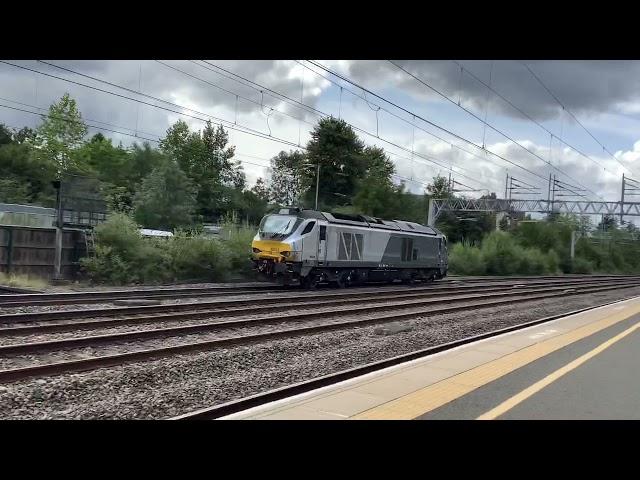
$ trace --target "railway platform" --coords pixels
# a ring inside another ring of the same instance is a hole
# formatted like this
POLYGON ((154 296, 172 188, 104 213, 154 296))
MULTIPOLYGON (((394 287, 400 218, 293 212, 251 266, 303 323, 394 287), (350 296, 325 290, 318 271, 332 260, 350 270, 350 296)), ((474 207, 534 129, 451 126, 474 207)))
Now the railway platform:
POLYGON ((306 393, 230 415, 221 419, 312 420, 381 419, 385 420, 494 419, 640 419, 640 296, 630 299, 482 340, 306 393))

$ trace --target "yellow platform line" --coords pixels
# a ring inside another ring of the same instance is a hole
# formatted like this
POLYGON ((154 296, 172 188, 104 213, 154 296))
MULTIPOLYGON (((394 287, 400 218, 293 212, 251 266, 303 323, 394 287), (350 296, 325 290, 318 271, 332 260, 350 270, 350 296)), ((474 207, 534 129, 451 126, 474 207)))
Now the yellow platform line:
POLYGON ((612 338, 604 342, 594 349, 559 369, 517 394, 510 398, 491 410, 480 416, 477 420, 492 420, 505 413, 566 374, 583 364, 623 338, 632 333, 640 327, 640 322, 631 327, 612 338))
POLYGON ((570 344, 594 334, 634 315, 640 312, 640 304, 627 307, 624 311, 613 313, 600 320, 588 324, 566 333, 535 344, 474 368, 453 376, 394 400, 385 403, 350 417, 352 419, 383 419, 409 420, 425 414, 530 363, 570 344))

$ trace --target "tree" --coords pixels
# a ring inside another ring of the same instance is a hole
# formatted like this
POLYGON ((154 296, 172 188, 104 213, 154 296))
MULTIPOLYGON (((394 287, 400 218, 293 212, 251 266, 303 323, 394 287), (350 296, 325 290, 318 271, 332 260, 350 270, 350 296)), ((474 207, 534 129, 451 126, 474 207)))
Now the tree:
POLYGON ((617 229, 617 222, 614 216, 610 215, 604 215, 603 219, 599 223, 597 227, 598 230, 603 231, 609 231, 617 229))
MULTIPOLYGON (((457 212, 445 211, 440 214, 435 225, 444 232, 452 243, 462 242, 479 243, 486 234, 492 231, 495 227, 495 214, 463 212, 457 212)), ((447 178, 438 174, 427 187, 427 195, 431 198, 453 198, 454 196, 449 182, 447 178)), ((495 198, 495 194, 490 194, 484 198, 495 198)))
POLYGON ((303 165, 305 161, 305 155, 299 151, 294 151, 286 152, 282 151, 271 159, 270 177, 268 183, 268 194, 270 200, 280 205, 294 205, 298 203, 300 196, 304 190, 303 165))
POLYGON ((73 158, 72 151, 80 145, 88 130, 77 107, 76 101, 66 92, 59 102, 55 103, 50 106, 48 115, 42 115, 43 123, 36 129, 35 145, 44 157, 56 165, 58 177, 76 168, 73 158))
POLYGON ((139 190, 134 199, 134 218, 146 228, 166 228, 171 229, 191 225, 193 212, 196 206, 194 188, 191 182, 175 161, 170 160, 156 168, 143 180, 139 190))
POLYGON ((13 143, 13 132, 7 127, 3 124, 0 123, 0 146, 9 144, 13 143))
MULTIPOLYGON (((329 117, 320 120, 311 133, 311 139, 308 143, 306 159, 313 165, 320 164, 319 203, 330 207, 350 204, 356 191, 358 180, 367 173, 367 162, 363 155, 364 144, 357 136, 352 127, 342 120, 329 117)), ((306 204, 312 204, 315 196, 315 190, 316 178, 316 169, 309 169, 304 171, 303 178, 303 184, 306 189, 306 204)))
POLYGON ((73 153, 74 163, 82 168, 87 173, 95 173, 100 180, 107 183, 118 186, 129 186, 129 180, 131 176, 130 167, 130 156, 128 151, 121 147, 113 147, 111 139, 106 138, 99 132, 74 152, 73 153))
POLYGON ((130 157, 128 161, 129 173, 127 177, 127 186, 135 186, 139 184, 145 176, 146 176, 157 167, 167 161, 167 157, 160 151, 151 147, 147 141, 141 145, 133 144, 129 151, 130 157))
POLYGON ((228 146, 228 135, 223 127, 213 128, 211 122, 207 122, 202 132, 191 132, 187 124, 181 119, 167 130, 165 138, 160 141, 160 148, 163 153, 177 161, 179 166, 192 182, 196 188, 197 211, 201 215, 208 218, 221 216, 229 209, 240 208, 242 190, 247 182, 239 162, 232 162, 236 147, 228 146))
POLYGON ((251 192, 255 194, 257 198, 266 203, 265 204, 269 202, 269 193, 268 189, 265 184, 264 180, 261 177, 257 179, 256 184, 252 187, 251 192))
POLYGON ((406 216, 406 205, 412 199, 405 196, 404 185, 398 186, 394 185, 391 178, 395 171, 395 167, 382 148, 378 147, 365 147, 362 156, 366 163, 367 172, 363 178, 358 181, 356 191, 353 200, 353 205, 356 212, 387 219, 400 219, 409 220, 406 216))
POLYGON ((27 142, 33 142, 36 137, 36 132, 32 129, 28 127, 24 127, 16 132, 13 137, 16 143, 21 144, 27 142))
POLYGON ((452 197, 452 193, 450 184, 447 178, 438 174, 437 176, 433 178, 433 182, 427 186, 427 191, 429 195, 433 198, 448 198, 452 197))
POLYGON ((29 203, 29 185, 13 178, 0 178, 0 202, 7 203, 17 203, 15 204, 29 203))
POLYGON ((26 143, 14 143, 0 145, 0 178, 6 181, 0 189, 0 194, 6 202, 15 203, 39 203, 45 206, 54 206, 55 192, 50 182, 55 176, 55 166, 34 153, 33 149, 26 143))

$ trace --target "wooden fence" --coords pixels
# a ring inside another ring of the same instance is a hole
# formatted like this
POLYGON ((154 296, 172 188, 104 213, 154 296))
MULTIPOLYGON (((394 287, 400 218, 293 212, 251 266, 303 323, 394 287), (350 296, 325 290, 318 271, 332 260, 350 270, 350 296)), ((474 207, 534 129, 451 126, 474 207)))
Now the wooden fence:
MULTIPOLYGON (((47 228, 27 226, 0 225, 0 272, 22 274, 51 279, 54 273, 55 245, 56 228, 47 228)), ((80 274, 79 259, 86 254, 86 243, 83 231, 78 229, 65 229, 63 237, 62 262, 61 274, 65 279, 76 279, 80 274)))

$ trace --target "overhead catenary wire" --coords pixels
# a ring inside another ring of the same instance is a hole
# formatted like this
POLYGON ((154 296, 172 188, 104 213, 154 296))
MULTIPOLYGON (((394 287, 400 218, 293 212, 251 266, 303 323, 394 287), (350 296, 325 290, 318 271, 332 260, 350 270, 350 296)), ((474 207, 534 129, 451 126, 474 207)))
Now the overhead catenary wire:
MULTIPOLYGON (((495 127, 491 124, 485 121, 477 115, 465 107, 457 104, 447 96, 423 80, 392 60, 387 60, 392 64, 402 71, 440 96, 458 107, 462 109, 474 118, 481 122, 497 133, 520 147, 532 155, 567 177, 577 182, 580 186, 585 187, 579 181, 558 167, 553 165, 548 161, 514 139, 510 136, 495 127)), ((599 198, 604 200, 599 194, 589 189, 586 189, 599 198)))
POLYGON ((578 124, 597 144, 617 162, 624 168, 631 172, 631 170, 626 166, 599 141, 579 120, 560 100, 545 84, 535 72, 531 69, 529 65, 521 61, 520 63, 526 68, 537 81, 551 96, 578 124))
MULTIPOLYGON (((177 111, 129 97, 102 89, 96 87, 46 73, 42 72, 22 66, 13 64, 9 62, 3 62, 12 66, 25 69, 40 74, 85 87, 113 95, 133 101, 148 105, 155 108, 158 108, 189 117, 202 121, 206 120, 183 112, 177 111)), ((157 101, 173 105, 181 109, 195 112, 213 119, 220 120, 219 124, 223 125, 228 122, 208 114, 196 111, 171 102, 148 95, 141 92, 135 92, 138 94, 152 98, 157 101)), ((262 138, 266 138, 270 140, 275 140, 288 145, 296 147, 299 146, 292 142, 284 141, 273 137, 269 137, 261 133, 243 126, 236 131, 248 134, 253 134, 258 137, 262 138)), ((413 152, 413 153, 442 168, 451 170, 451 167, 447 167, 431 160, 427 155, 420 155, 413 152)), ((409 150, 395 143, 382 138, 379 139, 402 150, 409 151, 409 150)), ((462 175, 476 183, 477 179, 462 175)), ((359 128, 359 130, 366 134, 374 136, 374 135, 359 128)), ((115 84, 111 84, 118 88, 127 88, 115 84)), ((453 168, 462 170, 460 167, 456 166, 453 168)), ((230 125, 229 124, 228 128, 235 129, 230 125)), ((118 134, 123 132, 114 132, 118 134)), ((101 79, 97 79, 97 81, 101 81, 101 79)))
MULTIPOLYGON (((558 137, 546 127, 536 120, 515 104, 503 95, 486 83, 472 72, 466 68, 458 61, 452 60, 461 70, 461 72, 465 72, 475 80, 483 85, 513 108, 547 133, 552 137, 556 137, 559 141, 585 158, 591 161, 611 174, 616 175, 612 172, 597 161, 581 151, 573 145, 558 137)), ((628 170, 630 168, 624 167, 628 170)))
MULTIPOLYGON (((212 124, 223 126, 232 130, 269 140, 289 145, 297 148, 297 144, 289 141, 265 134, 249 127, 238 125, 234 125, 230 122, 208 114, 196 111, 192 109, 161 99, 156 100, 173 105, 184 110, 192 111, 210 118, 208 120, 200 117, 157 105, 110 91, 54 75, 27 67, 0 60, 0 63, 4 63, 17 68, 23 69, 63 81, 88 88, 125 99, 136 102, 198 120, 205 123, 210 120, 212 124)), ((141 93, 143 97, 149 95, 141 93)))
MULTIPOLYGON (((390 105, 420 120, 425 123, 434 127, 444 132, 453 137, 481 150, 481 146, 470 140, 443 127, 430 120, 407 109, 363 87, 352 80, 332 71, 326 67, 313 61, 308 62, 328 72, 332 75, 363 90, 390 105)), ((417 125, 387 109, 382 108, 382 110, 406 123, 412 125, 431 136, 460 150, 481 160, 496 164, 495 163, 463 148, 417 125)), ((523 170, 529 174, 546 182, 546 178, 511 160, 490 150, 485 148, 483 151, 505 162, 523 170)), ((315 71, 306 65, 302 64, 318 75, 339 86, 339 84, 315 71)), ((359 98, 363 98, 350 90, 345 88, 350 93, 351 93, 359 98)), ((506 167, 495 164, 501 168, 506 167)))
MULTIPOLYGON (((0 107, 14 110, 42 117, 52 118, 64 121, 68 123, 80 124, 83 123, 89 128, 97 130, 104 131, 147 141, 157 144, 159 144, 161 140, 144 137, 137 135, 119 131, 94 125, 87 122, 104 123, 106 122, 100 122, 86 118, 82 122, 73 120, 63 116, 47 114, 44 114, 2 104, 0 104, 0 107)), ((270 160, 263 157, 259 157, 242 152, 235 152, 234 157, 237 155, 244 156, 261 160, 270 161, 270 160)), ((271 166, 256 163, 241 159, 235 159, 243 163, 265 168, 269 168, 271 166)), ((42 110, 42 108, 36 106, 5 99, 5 100, 33 108, 42 110)), ((112 124, 107 124, 118 128, 132 130, 122 126, 113 124, 112 124)), ((153 134, 146 132, 150 135, 158 136, 157 134, 153 134)), ((14 130, 20 127, 13 126, 14 130)))
MULTIPOLYGON (((211 122, 245 133, 250 133, 243 130, 244 128, 252 131, 254 135, 263 138, 277 141, 290 146, 304 149, 305 148, 292 142, 263 134, 247 127, 239 126, 243 129, 234 128, 232 123, 210 115, 145 93, 136 91, 108 81, 77 72, 67 68, 58 66, 47 62, 39 61, 41 62, 91 79, 97 81, 158 101, 167 104, 202 115, 207 116, 219 122, 211 122)), ((15 67, 20 68, 85 87, 151 106, 157 108, 165 110, 199 120, 205 122, 206 120, 196 116, 174 110, 113 92, 96 87, 46 73, 8 62, 0 61, 15 67)), ((404 149, 403 147, 383 139, 380 139, 399 148, 404 149)), ((426 159, 432 163, 437 163, 422 155, 420 156, 426 159)), ((373 135, 361 129, 362 132, 373 135)), ((474 181, 475 179, 467 177, 474 181)))
MULTIPOLYGON (((234 76, 243 81, 238 83, 249 86, 259 91, 267 91, 278 96, 288 103, 298 105, 306 109, 323 118, 330 117, 330 114, 321 111, 314 107, 310 106, 292 98, 268 88, 247 78, 211 63, 212 62, 202 61, 209 65, 230 75, 234 76)), ((365 130, 352 124, 345 122, 349 125, 356 131, 375 138, 395 147, 405 151, 410 152, 410 150, 382 137, 377 134, 372 133, 365 130)), ((423 154, 414 153, 419 157, 427 161, 447 170, 451 170, 451 168, 437 162, 433 157, 423 154)), ((467 176, 458 171, 456 173, 475 182, 479 181, 475 178, 467 176)), ((466 170, 456 165, 455 168, 462 171, 466 170)), ((345 88, 346 91, 352 93, 350 90, 345 88)))

